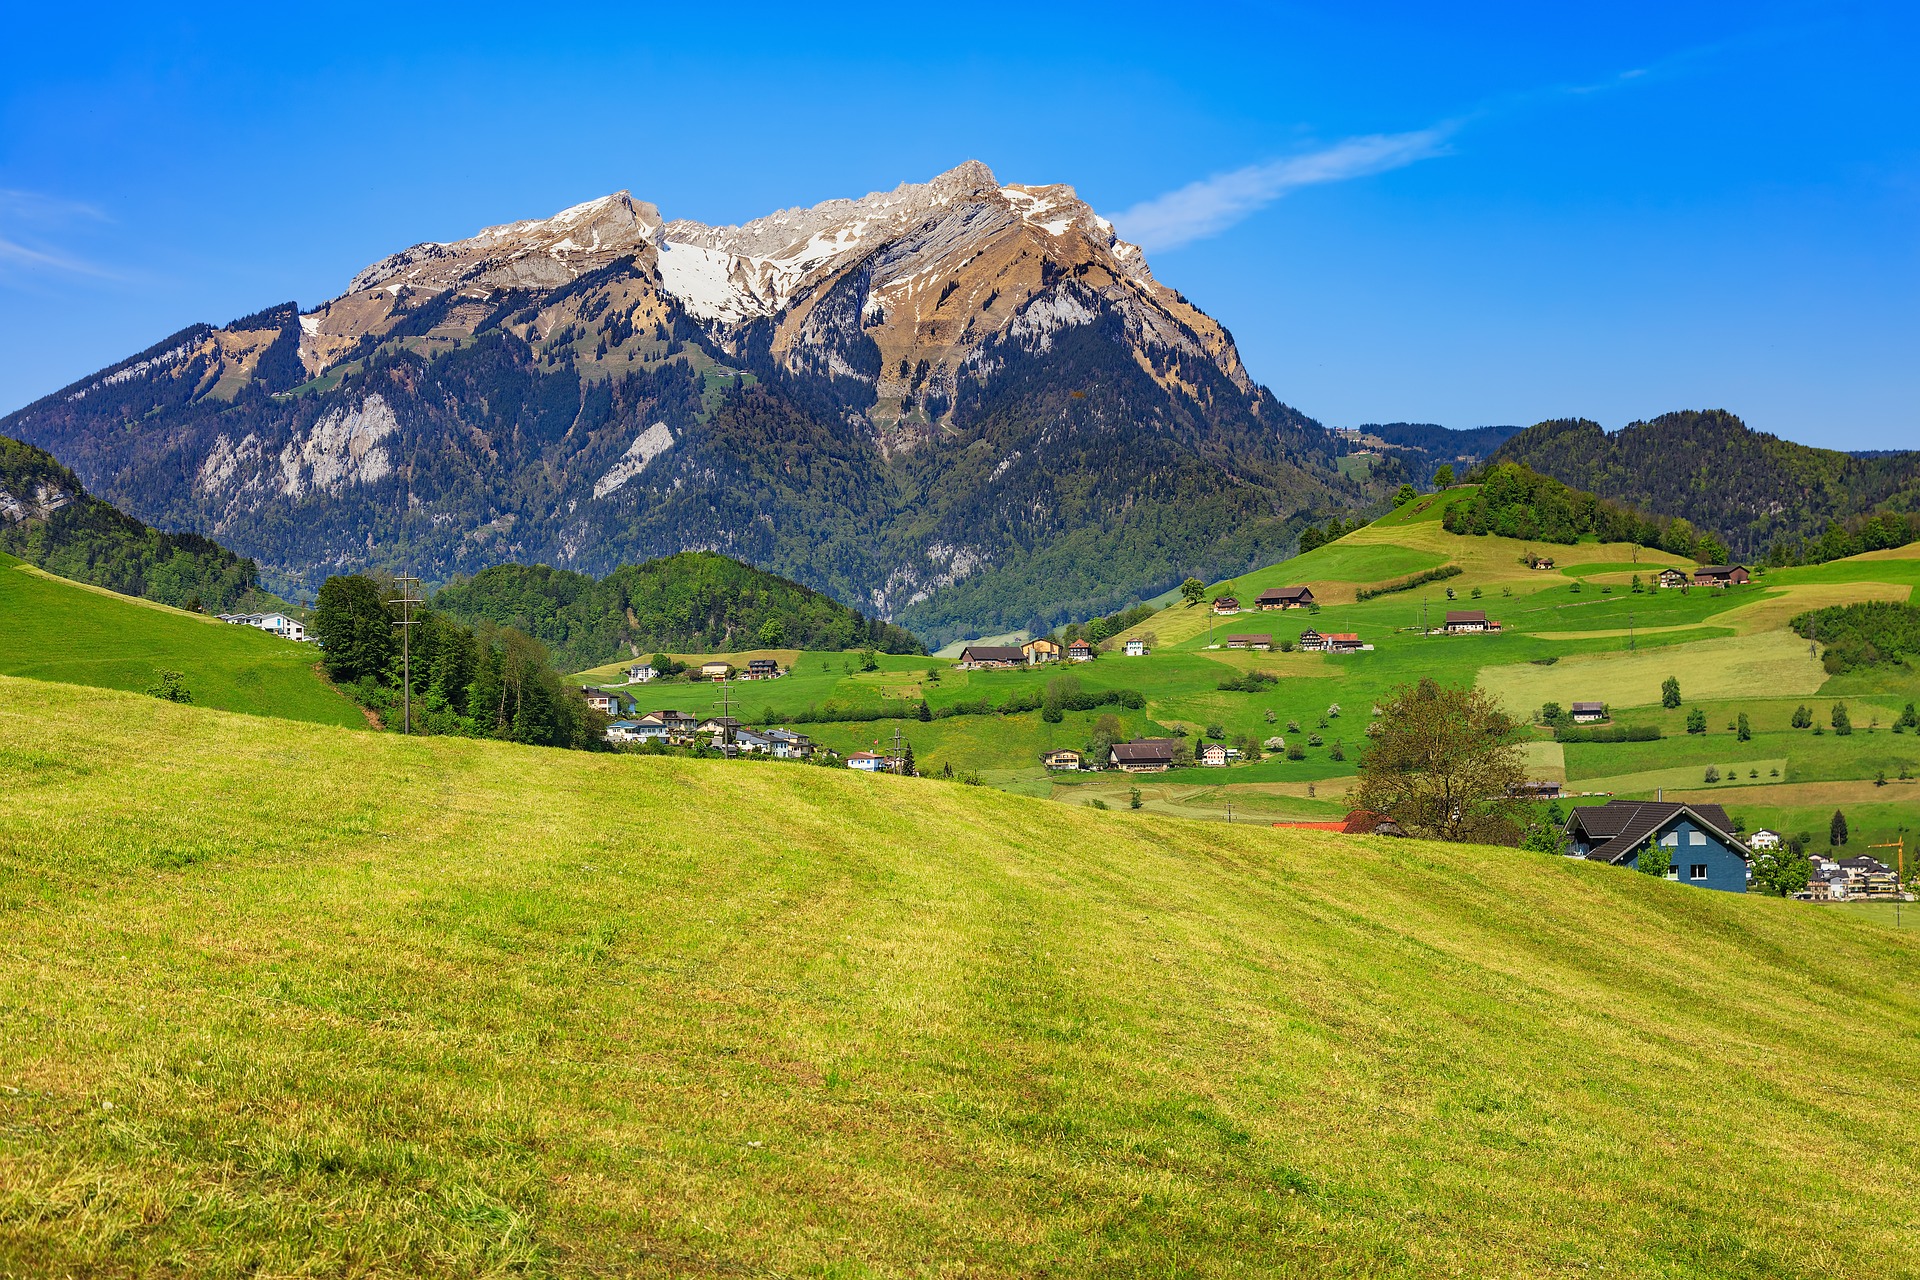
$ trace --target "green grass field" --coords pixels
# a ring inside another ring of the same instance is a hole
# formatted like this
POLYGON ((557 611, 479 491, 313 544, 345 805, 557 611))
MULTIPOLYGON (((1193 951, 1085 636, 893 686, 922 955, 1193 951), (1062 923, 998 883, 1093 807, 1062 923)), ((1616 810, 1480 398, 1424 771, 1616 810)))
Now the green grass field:
POLYGON ((958 785, 790 765, 606 756, 268 722, 101 690, 0 677, 0 1275, 470 1275, 1896 1276, 1920 1271, 1909 1208, 1920 1142, 1913 1097, 1920 937, 1854 913, 1693 889, 1603 867, 1507 850, 1358 839, 1074 808, 958 785))
POLYGON ((8 556, 0 555, 0 674, 135 691, 151 686, 160 667, 179 671, 196 704, 224 710, 345 726, 366 726, 362 712, 313 670, 320 654, 313 646, 282 640, 252 628, 239 626, 51 576, 8 556))

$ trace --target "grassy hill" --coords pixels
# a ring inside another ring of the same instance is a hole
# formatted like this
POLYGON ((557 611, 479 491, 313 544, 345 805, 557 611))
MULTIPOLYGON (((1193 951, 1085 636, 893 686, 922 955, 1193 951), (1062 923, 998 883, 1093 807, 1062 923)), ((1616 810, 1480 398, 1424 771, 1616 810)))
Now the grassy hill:
POLYGON ((1044 804, 986 789, 796 766, 605 756, 264 722, 105 691, 0 678, 0 1004, 0 1274, 1604 1275, 1735 1276, 1903 1275, 1920 1268, 1908 1207, 1920 1141, 1909 1047, 1920 1030, 1920 998, 1892 977, 1920 963, 1920 938, 1854 915, 1694 890, 1618 870, 1513 851, 1210 826, 1044 804))
POLYGON ((278 639, 263 632, 56 577, 0 553, 0 674, 134 691, 145 691, 161 668, 179 671, 196 704, 217 709, 352 727, 366 725, 361 712, 313 670, 319 654, 311 646, 278 639))

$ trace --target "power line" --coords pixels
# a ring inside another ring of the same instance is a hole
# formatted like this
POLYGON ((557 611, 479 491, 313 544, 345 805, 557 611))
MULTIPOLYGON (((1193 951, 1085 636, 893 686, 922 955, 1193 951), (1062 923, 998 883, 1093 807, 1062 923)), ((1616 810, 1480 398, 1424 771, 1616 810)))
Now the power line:
POLYGON ((387 603, 402 605, 402 620, 392 624, 402 629, 403 641, 403 732, 410 735, 411 731, 410 720, 410 629, 418 623, 411 617, 411 606, 422 603, 422 598, 412 595, 408 588, 408 583, 417 589, 421 579, 405 575, 396 575, 395 580, 399 585, 401 596, 387 603))

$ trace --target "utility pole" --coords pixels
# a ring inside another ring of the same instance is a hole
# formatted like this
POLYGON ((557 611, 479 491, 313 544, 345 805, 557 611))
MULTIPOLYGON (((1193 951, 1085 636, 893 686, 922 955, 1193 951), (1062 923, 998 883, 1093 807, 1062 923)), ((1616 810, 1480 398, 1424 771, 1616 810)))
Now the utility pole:
POLYGON ((1904 860, 1904 834, 1894 842, 1870 845, 1867 847, 1875 849, 1892 847, 1897 849, 1897 874, 1895 903, 1896 907, 1896 929, 1900 928, 1901 906, 1905 889, 1904 860))
POLYGON ((1630 608, 1629 617, 1629 651, 1635 650, 1634 622, 1634 613, 1630 608))
POLYGON ((895 772, 904 775, 904 755, 902 750, 901 735, 897 721, 894 733, 895 743, 894 741, 893 762, 895 772))
POLYGON ((401 592, 400 597, 387 603, 402 605, 402 620, 392 625, 402 628, 403 642, 403 732, 410 735, 411 731, 410 720, 410 628, 418 623, 411 617, 411 607, 424 602, 412 592, 420 585, 420 578, 397 574, 395 580, 401 592))

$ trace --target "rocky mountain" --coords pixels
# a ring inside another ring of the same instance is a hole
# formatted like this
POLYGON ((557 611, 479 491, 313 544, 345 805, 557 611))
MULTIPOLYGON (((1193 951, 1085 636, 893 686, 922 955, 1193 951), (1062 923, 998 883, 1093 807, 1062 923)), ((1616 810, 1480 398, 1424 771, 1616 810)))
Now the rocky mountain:
POLYGON ((1682 517, 1725 538, 1734 555, 1756 560, 1777 543, 1820 538, 1831 520, 1843 522, 1882 509, 1903 513, 1920 510, 1920 452, 1898 452, 1866 457, 1806 446, 1753 430, 1734 414, 1718 410, 1674 412, 1609 433, 1597 423, 1580 418, 1538 423, 1506 441, 1493 454, 1494 461, 1515 461, 1571 486, 1670 517, 1682 517))
POLYGON ((623 191, 543 219, 491 227, 462 242, 421 244, 364 268, 340 296, 304 312, 290 302, 220 328, 200 324, 0 421, 0 429, 56 451, 99 493, 152 522, 204 531, 259 559, 270 582, 299 590, 338 570, 386 565, 442 581, 511 559, 603 574, 619 564, 685 550, 718 550, 786 575, 932 638, 1089 616, 1195 572, 1207 578, 1281 556, 1310 515, 1360 505, 1369 494, 1334 471, 1332 436, 1250 381, 1227 331, 1153 276, 1142 254, 1065 186, 1003 185, 972 161, 930 181, 724 227, 670 220, 623 191))

